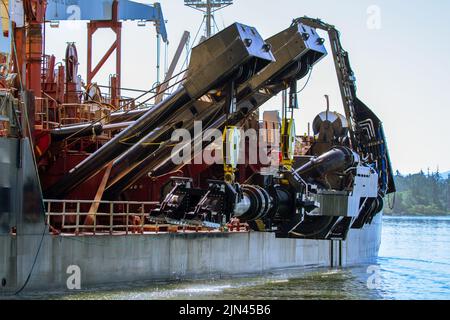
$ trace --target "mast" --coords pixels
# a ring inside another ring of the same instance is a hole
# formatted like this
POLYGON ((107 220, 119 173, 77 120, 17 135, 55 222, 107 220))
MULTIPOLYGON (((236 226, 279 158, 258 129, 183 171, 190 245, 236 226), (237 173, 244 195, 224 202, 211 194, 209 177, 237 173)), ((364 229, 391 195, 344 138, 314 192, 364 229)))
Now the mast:
POLYGON ((205 36, 206 38, 210 38, 214 33, 214 29, 215 21, 214 14, 218 11, 233 4, 233 0, 184 0, 185 6, 193 8, 204 13, 204 22, 206 23, 205 36))

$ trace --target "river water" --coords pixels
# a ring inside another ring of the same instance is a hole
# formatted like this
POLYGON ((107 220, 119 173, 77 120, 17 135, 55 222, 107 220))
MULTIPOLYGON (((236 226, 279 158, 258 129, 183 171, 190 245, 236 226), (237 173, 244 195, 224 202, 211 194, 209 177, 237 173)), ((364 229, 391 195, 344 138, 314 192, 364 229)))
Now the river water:
POLYGON ((331 269, 281 272, 259 277, 240 279, 221 279, 205 281, 187 281, 172 283, 156 283, 143 287, 129 287, 125 290, 110 290, 86 292, 65 296, 55 296, 50 298, 63 299, 138 299, 142 300, 161 299, 227 300, 256 299, 408 299, 432 299, 445 300, 450 299, 450 217, 385 217, 383 221, 382 248, 376 265, 345 269, 331 269))

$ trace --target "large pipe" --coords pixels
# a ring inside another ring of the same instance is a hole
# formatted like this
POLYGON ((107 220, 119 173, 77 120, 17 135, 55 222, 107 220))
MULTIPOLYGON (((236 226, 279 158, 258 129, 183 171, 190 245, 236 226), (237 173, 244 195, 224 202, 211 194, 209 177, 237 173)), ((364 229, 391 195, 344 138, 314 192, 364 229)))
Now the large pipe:
POLYGON ((286 188, 279 186, 272 188, 270 192, 265 188, 259 186, 243 185, 242 188, 243 195, 242 200, 235 205, 233 216, 238 218, 243 222, 262 220, 269 218, 272 219, 286 219, 290 218, 295 209, 295 196, 286 188))
POLYGON ((50 132, 53 142, 57 142, 62 141, 68 138, 75 139, 94 136, 98 136, 105 132, 112 131, 121 130, 126 128, 134 124, 132 120, 131 122, 126 122, 118 123, 103 125, 101 123, 97 123, 93 125, 90 123, 69 126, 53 129, 50 132))
POLYGON ((235 77, 238 70, 246 65, 254 66, 258 71, 274 60, 270 49, 254 28, 235 23, 193 49, 187 78, 178 90, 159 104, 145 113, 139 120, 115 137, 100 149, 74 168, 46 192, 47 198, 58 198, 63 196, 97 173, 133 145, 138 142, 150 132, 163 124, 173 114, 178 112, 189 103, 198 99, 212 89, 219 89, 235 77))
MULTIPOLYGON (((129 175, 134 176, 139 176, 142 168, 148 165, 140 165, 158 149, 163 150, 160 146, 164 147, 171 139, 173 132, 177 129, 182 128, 193 134, 195 122, 199 119, 207 121, 221 109, 211 108, 209 104, 197 103, 193 106, 199 114, 193 114, 190 107, 187 112, 174 114, 167 121, 168 125, 163 128, 159 128, 153 131, 114 161, 112 170, 107 189, 129 175)), ((172 150, 174 142, 170 142, 166 151, 172 150)), ((128 184, 136 182, 134 181, 129 181, 128 184)), ((145 169, 143 174, 145 175, 145 169)))
POLYGON ((242 186, 243 194, 243 200, 236 205, 234 212, 234 217, 240 218, 239 219, 244 222, 249 221, 254 221, 260 219, 264 219, 269 213, 272 209, 273 205, 270 195, 267 190, 261 187, 257 186, 247 185, 242 186))
MULTIPOLYGON (((113 195, 117 195, 125 191, 135 184, 142 177, 148 175, 152 177, 156 177, 163 176, 168 173, 180 170, 186 164, 175 164, 172 159, 173 142, 168 141, 160 146, 157 150, 149 154, 144 160, 131 170, 119 180, 112 181, 107 190, 113 195)), ((204 134, 208 131, 212 129, 224 130, 227 124, 231 126, 236 125, 247 115, 257 109, 273 97, 266 95, 261 95, 254 106, 248 100, 238 103, 238 107, 244 105, 249 108, 246 112, 235 115, 231 118, 221 113, 216 117, 203 122, 212 123, 203 130, 199 136, 193 136, 193 142, 191 146, 192 154, 190 159, 194 159, 196 150, 203 150, 212 143, 212 137, 204 134)), ((283 89, 282 85, 278 90, 273 91, 274 95, 278 94, 283 89)), ((213 107, 219 109, 224 106, 224 102, 220 102, 219 107, 213 107)), ((242 107, 239 109, 246 109, 242 107)))
POLYGON ((360 160, 358 155, 352 150, 346 147, 336 147, 321 156, 312 159, 312 160, 296 170, 296 173, 305 179, 311 179, 323 177, 329 173, 343 172, 357 165, 360 160))
MULTIPOLYGON (((274 96, 285 89, 284 82, 288 76, 298 78, 305 75, 305 71, 320 60, 326 55, 326 50, 318 35, 312 28, 296 24, 265 41, 272 47, 276 61, 268 66, 239 87, 237 96, 239 113, 230 118, 222 113, 218 114, 211 122, 212 124, 203 130, 214 129, 223 130, 225 125, 237 125, 247 115, 256 110, 274 96), (258 92, 262 87, 270 85, 270 90, 263 94, 258 92)), ((115 181, 109 188, 115 194, 125 191, 143 176, 152 171, 158 176, 175 170, 183 166, 177 166, 171 162, 171 148, 160 148, 155 152, 160 154, 149 154, 147 158, 120 180, 115 181)), ((223 109, 225 102, 221 101, 210 107, 218 110, 223 109)), ((196 142, 200 141, 201 149, 205 148, 209 143, 193 138, 196 142)), ((192 150, 199 150, 194 145, 192 150)))
POLYGON ((141 141, 137 143, 131 148, 114 161, 111 173, 109 180, 109 185, 119 180, 126 175, 142 162, 148 155, 152 153, 158 149, 161 142, 159 141, 166 141, 170 139, 173 131, 176 128, 170 127, 166 129, 158 128, 160 130, 155 130, 144 137, 141 141))
POLYGON ((149 108, 141 109, 127 111, 123 111, 111 113, 109 117, 109 122, 111 123, 115 123, 127 121, 134 121, 138 119, 144 115, 147 112, 153 108, 153 107, 149 108))
MULTIPOLYGON (((113 168, 113 173, 106 188, 108 195, 114 197, 131 187, 134 184, 143 176, 148 175, 149 169, 157 169, 157 164, 165 163, 171 159, 174 143, 168 138, 164 139, 154 135, 150 135, 137 144, 120 158, 115 161, 113 168), (160 143, 152 143, 149 141, 160 141, 160 143), (134 159, 132 162, 130 159, 134 159)), ((212 108, 208 108, 201 114, 201 118, 206 122, 210 122, 214 117, 218 109, 212 108)), ((194 134, 194 119, 184 123, 183 128, 191 133, 192 137, 194 134)), ((197 137, 201 142, 201 137, 196 136, 197 137)), ((169 130, 170 134, 174 131, 169 130)))
POLYGON ((129 148, 129 146, 138 141, 140 135, 147 133, 153 129, 155 121, 161 120, 161 116, 164 116, 169 109, 172 112, 191 100, 184 89, 180 88, 173 94, 152 110, 147 112, 144 116, 137 120, 133 126, 129 127, 116 136, 100 149, 75 167, 66 175, 48 190, 46 192, 47 198, 58 198, 66 194, 78 186, 88 178, 94 175, 114 159, 129 148))
POLYGON ((67 138, 70 137, 75 139, 79 138, 88 137, 95 135, 97 136, 103 134, 103 128, 102 124, 98 123, 94 125, 88 123, 86 124, 76 125, 64 127, 53 129, 50 131, 51 137, 53 142, 57 142, 62 141, 67 138))
POLYGON ((135 122, 133 121, 128 121, 130 122, 125 122, 115 123, 103 125, 103 131, 106 132, 120 130, 125 129, 133 125, 134 125, 135 122))

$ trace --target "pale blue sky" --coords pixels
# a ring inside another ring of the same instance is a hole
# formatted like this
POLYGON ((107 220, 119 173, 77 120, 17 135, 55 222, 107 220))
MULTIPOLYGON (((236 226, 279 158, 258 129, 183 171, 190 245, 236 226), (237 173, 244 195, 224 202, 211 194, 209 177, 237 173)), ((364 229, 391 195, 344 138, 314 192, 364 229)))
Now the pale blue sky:
MULTIPOLYGON (((448 140, 450 136, 450 21, 450 1, 444 0, 342 0, 338 1, 326 0, 303 1, 299 0, 280 0, 271 2, 258 0, 235 0, 235 4, 215 16, 220 28, 236 21, 256 27, 265 39, 289 26, 293 18, 305 15, 318 17, 337 26, 341 31, 343 45, 349 52, 352 64, 357 77, 359 97, 377 113, 384 122, 394 168, 406 173, 430 169, 434 170, 438 165, 442 171, 450 170, 450 151, 448 140), (374 4, 381 9, 381 30, 372 30, 367 27, 367 9, 374 4)), ((151 87, 155 80, 156 43, 154 28, 150 25, 144 28, 136 26, 136 22, 126 22, 123 34, 123 86, 145 89, 151 87)), ((329 56, 326 61, 319 63, 315 69, 308 87, 301 95, 301 110, 296 113, 299 133, 304 133, 306 126, 325 105, 324 94, 329 94, 338 112, 342 110, 332 62, 329 56)), ((184 30, 189 30, 194 37, 202 19, 201 14, 183 6, 183 0, 161 0, 171 43, 169 48, 171 57, 184 30)), ((81 72, 84 78, 86 67, 86 23, 62 23, 60 29, 47 29, 47 50, 56 54, 59 59, 63 58, 66 42, 75 41, 79 50, 81 72)), ((111 35, 103 31, 98 34, 97 46, 107 50, 112 40, 111 35)), ((96 80, 102 84, 107 84, 108 75, 115 71, 111 62, 96 80)), ((277 96, 264 109, 278 108, 281 99, 277 96)), ((98 56, 100 50, 94 47, 98 56)), ((137 1, 147 3, 152 1, 137 1)))

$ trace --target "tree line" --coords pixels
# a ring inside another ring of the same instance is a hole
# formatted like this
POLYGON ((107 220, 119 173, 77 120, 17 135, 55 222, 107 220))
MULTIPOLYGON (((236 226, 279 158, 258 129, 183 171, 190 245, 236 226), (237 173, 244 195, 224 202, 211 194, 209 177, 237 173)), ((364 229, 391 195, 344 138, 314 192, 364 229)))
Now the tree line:
POLYGON ((450 174, 445 178, 438 172, 428 173, 426 174, 422 171, 416 174, 404 175, 397 171, 395 179, 397 190, 395 197, 391 197, 391 201, 387 201, 385 212, 386 214, 407 215, 450 215, 450 174))

